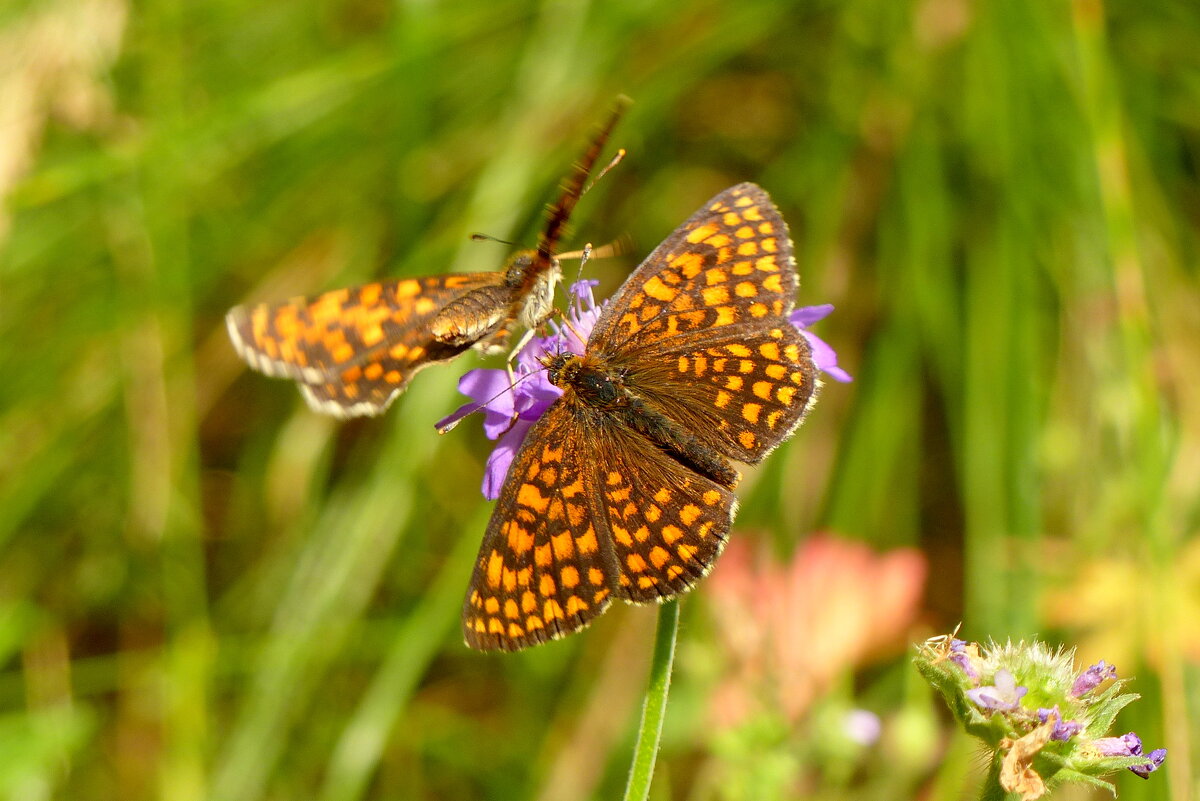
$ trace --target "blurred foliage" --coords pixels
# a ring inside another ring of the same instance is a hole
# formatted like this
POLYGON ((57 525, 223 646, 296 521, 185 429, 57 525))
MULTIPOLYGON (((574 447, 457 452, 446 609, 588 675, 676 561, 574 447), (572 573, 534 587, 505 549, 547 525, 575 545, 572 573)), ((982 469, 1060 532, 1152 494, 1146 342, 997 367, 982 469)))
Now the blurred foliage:
MULTIPOLYGON (((625 91, 636 103, 614 138, 630 155, 580 203, 574 244, 631 234, 644 254, 714 192, 745 179, 767 187, 793 228, 806 303, 834 302, 839 310, 818 327, 857 382, 828 386, 805 428, 744 483, 741 525, 767 536, 781 556, 819 527, 882 547, 919 546, 931 566, 924 618, 939 629, 965 618, 970 639, 1038 634, 1080 647, 1080 660, 1114 660, 1146 698, 1124 725, 1171 751, 1154 783, 1123 779, 1122 798, 1193 798, 1198 718, 1195 537, 1200 520, 1200 275, 1200 6, 1192 0, 918 0, 906 2, 382 2, 23 0, 0 7, 0 534, 0 794, 20 799, 611 798, 623 784, 652 635, 653 610, 615 608, 584 635, 518 655, 480 656, 461 645, 456 616, 489 508, 476 493, 488 444, 472 426, 438 438, 431 423, 455 407, 454 381, 475 359, 425 372, 384 419, 340 425, 310 414, 293 386, 246 372, 226 340, 222 315, 233 304, 318 291, 382 276, 496 268, 505 248, 466 241, 473 230, 531 243, 556 183, 613 96, 625 91)), ((702 588, 688 601, 655 798, 733 798, 765 771, 785 771, 766 797, 895 797, 960 798, 975 766, 961 739, 942 740, 930 701, 901 658, 847 675, 798 727, 762 720, 741 744, 712 740, 704 726, 714 659, 702 588), (821 709, 872 708, 885 723, 879 747, 826 762, 821 709)), ((611 290, 636 260, 589 265, 611 290)))

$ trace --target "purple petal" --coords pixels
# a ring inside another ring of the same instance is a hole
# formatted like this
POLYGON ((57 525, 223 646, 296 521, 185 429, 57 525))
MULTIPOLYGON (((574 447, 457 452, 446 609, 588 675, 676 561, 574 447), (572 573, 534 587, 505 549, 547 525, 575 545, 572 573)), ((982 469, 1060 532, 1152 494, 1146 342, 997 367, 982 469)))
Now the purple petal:
POLYGON ((1115 679, 1117 675, 1116 667, 1101 659, 1097 664, 1093 665, 1077 677, 1070 692, 1072 696, 1079 697, 1091 691, 1104 681, 1108 679, 1115 679))
POLYGON ((1055 724, 1052 731, 1050 739, 1057 741, 1066 741, 1083 730, 1082 724, 1074 720, 1063 720, 1057 705, 1051 709, 1041 708, 1037 712, 1040 722, 1045 723, 1053 715, 1055 719, 1055 724))
POLYGON ((482 492, 485 498, 492 500, 498 498, 513 460, 528 431, 534 422, 519 418, 499 440, 486 461, 484 478, 482 484, 482 492))
POLYGON ((804 328, 827 317, 834 309, 833 304, 821 304, 819 305, 800 307, 793 310, 789 317, 790 322, 798 328, 804 328))
POLYGON ((507 391, 509 387, 509 380, 506 371, 494 369, 475 369, 469 371, 460 378, 458 386, 461 393, 473 399, 473 402, 460 406, 455 412, 439 421, 436 425, 437 430, 444 432, 466 417, 479 411, 485 411, 484 427, 490 439, 495 439, 499 434, 494 432, 515 414, 512 393, 507 391))
POLYGON ((485 368, 478 368, 469 371, 460 378, 458 386, 460 392, 478 402, 487 405, 498 396, 506 398, 510 404, 508 408, 503 410, 508 414, 512 414, 511 401, 511 396, 504 391, 510 387, 510 380, 506 371, 501 369, 485 368))
POLYGON ((543 414, 555 400, 562 395, 562 390, 558 387, 551 384, 545 371, 543 370, 526 378, 517 385, 515 412, 522 417, 528 419, 535 420, 543 414))
POLYGON ((808 341, 812 350, 813 361, 817 368, 839 382, 849 382, 853 380, 849 374, 837 366, 837 355, 834 349, 812 332, 805 329, 800 330, 808 341))
POLYGON ((1135 756, 1140 754, 1142 750, 1142 744, 1139 737, 1132 731, 1120 737, 1104 737, 1092 741, 1092 745, 1104 756, 1135 756))
POLYGON ((455 426, 464 418, 481 410, 483 405, 473 401, 459 407, 456 411, 440 420, 435 424, 435 428, 441 433, 445 433, 455 426))
POLYGON ((977 684, 980 678, 979 672, 974 666, 971 659, 971 655, 967 650, 967 642, 956 638, 952 638, 951 643, 949 660, 960 667, 967 676, 971 679, 973 683, 977 684))
POLYGON ((583 279, 570 284, 567 290, 568 294, 579 301, 594 306, 593 289, 600 284, 599 280, 593 279, 583 279))
MULTIPOLYGON (((483 425, 484 430, 489 439, 496 439, 506 431, 516 413, 514 393, 507 370, 497 369, 474 369, 463 375, 459 382, 459 391, 475 400, 477 408, 481 408, 485 414, 483 425)), ((464 413, 466 408, 460 408, 452 417, 464 413)))
POLYGON ((1003 711, 1016 709, 1019 705, 1020 699, 1028 692, 1028 688, 1016 685, 1015 677, 1007 669, 1001 669, 995 672, 994 680, 995 685, 975 688, 965 693, 971 701, 982 708, 1003 711))
POLYGON ((553 337, 546 338, 533 338, 517 355, 515 361, 515 371, 520 374, 533 374, 546 371, 541 361, 548 353, 557 352, 557 348, 550 347, 553 337))
POLYGON ((813 361, 817 368, 838 382, 848 382, 854 380, 847 372, 837 366, 837 355, 833 348, 806 328, 827 316, 835 309, 831 303, 812 306, 806 306, 793 310, 789 316, 790 321, 807 339, 812 350, 813 361))
POLYGON ((978 706, 985 709, 1004 710, 1013 709, 1015 705, 1005 700, 997 691, 995 687, 991 686, 983 686, 966 691, 967 697, 978 706))
POLYGON ((1143 779, 1147 779, 1149 775, 1160 767, 1164 761, 1168 751, 1164 748, 1159 748, 1151 752, 1148 756, 1150 762, 1143 765, 1132 766, 1128 769, 1143 779))

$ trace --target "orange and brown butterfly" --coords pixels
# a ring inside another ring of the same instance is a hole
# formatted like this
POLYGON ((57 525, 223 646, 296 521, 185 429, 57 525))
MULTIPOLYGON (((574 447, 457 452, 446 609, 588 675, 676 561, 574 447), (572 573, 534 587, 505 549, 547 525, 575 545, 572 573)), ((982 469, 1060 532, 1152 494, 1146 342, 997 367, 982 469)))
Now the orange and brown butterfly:
POLYGON ((798 282, 787 226, 765 190, 745 182, 717 194, 655 249, 600 312, 586 342, 562 348, 567 331, 540 356, 540 375, 562 393, 528 430, 509 469, 484 538, 463 608, 465 642, 474 649, 516 650, 576 632, 605 610, 615 597, 633 603, 661 602, 685 592, 709 572, 725 544, 737 506, 734 490, 741 477, 733 462, 756 463, 792 434, 813 402, 819 381, 809 342, 790 319, 798 282))
POLYGON ((537 328, 552 315, 555 290, 562 276, 555 249, 603 147, 629 102, 621 97, 564 183, 560 196, 550 209, 536 249, 514 253, 502 271, 391 279, 284 302, 235 307, 226 315, 227 328, 235 349, 251 368, 270 376, 294 379, 312 409, 341 418, 382 414, 423 367, 452 359, 472 347, 489 353, 502 351, 514 327, 537 328))

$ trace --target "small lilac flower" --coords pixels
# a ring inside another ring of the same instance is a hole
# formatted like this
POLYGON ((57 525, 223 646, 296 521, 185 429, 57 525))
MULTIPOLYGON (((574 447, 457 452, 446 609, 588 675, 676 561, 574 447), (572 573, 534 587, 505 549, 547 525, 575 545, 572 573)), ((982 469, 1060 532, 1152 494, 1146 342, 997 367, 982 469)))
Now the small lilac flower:
MULTIPOLYGON (((1132 731, 1120 737, 1107 737, 1094 740, 1091 744, 1104 756, 1141 756, 1143 752, 1143 745, 1139 736, 1132 731)), ((1139 765, 1130 766, 1129 770, 1144 779, 1161 766, 1167 754, 1167 749, 1159 748, 1146 755, 1149 762, 1139 765)))
POLYGON ((1091 743, 1103 756, 1137 756, 1142 754, 1143 747, 1139 736, 1132 731, 1120 737, 1110 737, 1098 738, 1091 743))
POLYGON ((856 709, 847 713, 843 721, 844 731, 851 740, 859 745, 866 746, 874 744, 879 738, 882 731, 882 724, 879 717, 874 713, 864 709, 856 709))
POLYGON ((808 326, 828 316, 835 308, 831 303, 797 308, 789 316, 790 321, 805 337, 811 346, 813 359, 817 368, 838 382, 849 382, 853 380, 851 376, 837 365, 837 355, 833 348, 809 330, 808 326))
POLYGON ((1041 723, 1046 723, 1052 714, 1055 718, 1055 724, 1050 739, 1064 742, 1080 732, 1083 728, 1082 724, 1075 720, 1063 720, 1057 704, 1052 709, 1038 708, 1038 718, 1041 723))
POLYGON ((993 686, 983 686, 969 690, 965 693, 971 701, 982 708, 999 711, 1007 711, 1016 709, 1020 703, 1020 699, 1028 692, 1028 688, 1021 686, 1017 686, 1013 674, 1004 668, 995 672, 993 686))
POLYGON ((1117 678, 1117 672, 1115 667, 1101 659, 1097 664, 1093 665, 1077 677, 1071 690, 1071 695, 1077 698, 1082 696, 1094 689, 1105 680, 1117 678))
POLYGON ((957 665, 971 678, 974 683, 978 683, 980 677, 978 672, 972 662, 970 654, 966 650, 967 642, 956 638, 951 640, 951 643, 949 660, 957 665))

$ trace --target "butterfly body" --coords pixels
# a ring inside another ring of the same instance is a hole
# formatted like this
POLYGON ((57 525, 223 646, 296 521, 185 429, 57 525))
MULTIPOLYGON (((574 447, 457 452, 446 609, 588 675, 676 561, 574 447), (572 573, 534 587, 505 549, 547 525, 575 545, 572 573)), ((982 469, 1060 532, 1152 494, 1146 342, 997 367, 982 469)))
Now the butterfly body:
POLYGON ((551 206, 536 249, 516 253, 502 271, 387 280, 283 302, 234 307, 226 316, 227 330, 237 352, 252 368, 269 376, 295 379, 311 409, 341 418, 383 414, 417 372, 430 365, 455 358, 471 348, 491 354, 502 350, 515 327, 537 328, 552 314, 554 289, 561 280, 561 268, 554 251, 600 153, 629 101, 621 97, 564 183, 557 201, 551 206))
POLYGON ((552 315, 555 289, 562 279, 561 266, 556 258, 550 257, 543 266, 539 261, 537 251, 521 251, 511 258, 505 272, 492 274, 497 279, 495 283, 477 288, 449 302, 430 322, 429 331, 433 338, 443 343, 473 345, 486 353, 493 353, 503 349, 514 324, 527 328, 537 328, 552 315))
POLYGON ((712 568, 727 539, 738 504, 732 491, 740 476, 730 462, 757 463, 795 431, 816 395, 816 370, 806 338, 788 320, 798 283, 786 224, 764 190, 752 184, 739 184, 715 196, 650 254, 603 309, 580 355, 561 353, 545 357, 549 380, 564 391, 527 433, 509 469, 484 539, 463 610, 464 637, 473 648, 515 650, 570 634, 587 625, 617 597, 633 603, 661 602, 687 591, 712 568))

